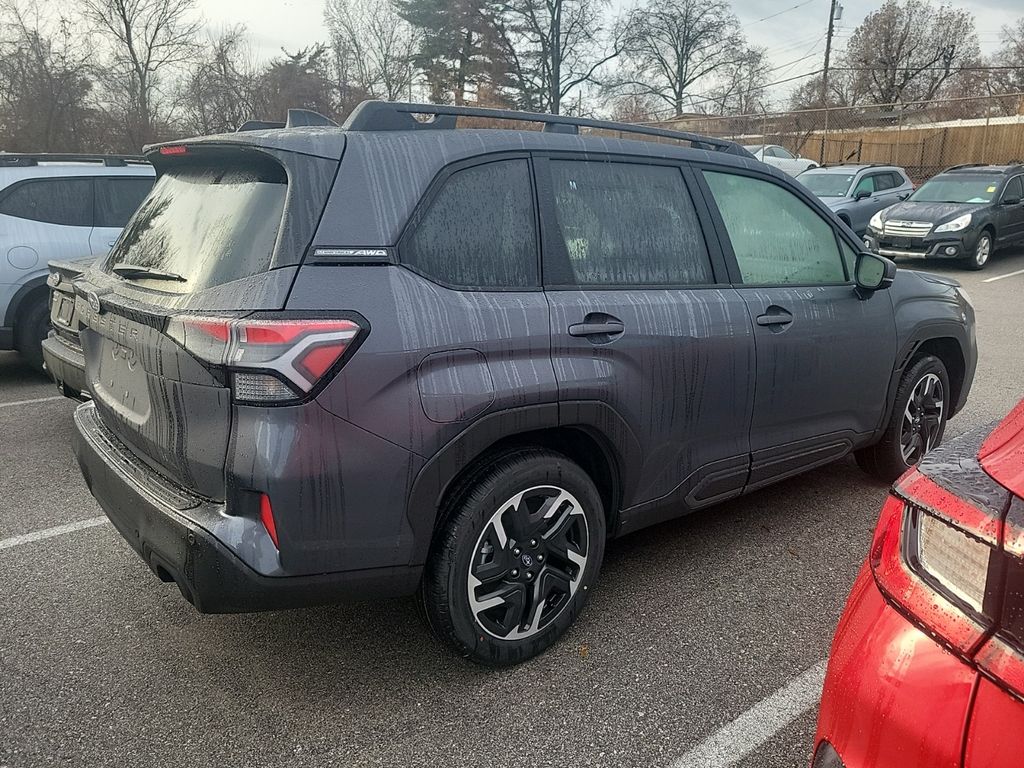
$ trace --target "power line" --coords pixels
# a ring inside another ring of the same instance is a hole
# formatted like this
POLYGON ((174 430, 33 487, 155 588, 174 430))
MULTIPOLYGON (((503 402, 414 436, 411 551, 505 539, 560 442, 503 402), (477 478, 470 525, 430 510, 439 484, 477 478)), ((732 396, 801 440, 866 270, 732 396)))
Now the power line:
POLYGON ((793 6, 753 21, 745 23, 741 25, 742 28, 778 17, 779 16, 807 5, 816 0, 804 0, 804 1, 793 6))

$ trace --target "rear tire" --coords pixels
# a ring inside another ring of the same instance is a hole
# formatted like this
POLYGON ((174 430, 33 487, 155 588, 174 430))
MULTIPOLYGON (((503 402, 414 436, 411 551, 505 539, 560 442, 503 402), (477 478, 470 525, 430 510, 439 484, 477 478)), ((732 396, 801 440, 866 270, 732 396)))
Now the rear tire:
POLYGON ((50 329, 49 308, 47 300, 45 298, 32 300, 30 305, 22 311, 16 321, 15 336, 15 346, 24 359, 34 368, 40 372, 44 372, 44 363, 41 344, 48 334, 50 329))
POLYGON ((857 451, 855 455, 858 464, 864 471, 882 481, 891 483, 941 442, 951 402, 948 374, 942 360, 932 355, 925 355, 914 361, 901 378, 888 424, 881 440, 876 444, 857 451))
POLYGON ((582 609, 598 575, 603 557, 606 531, 603 503, 593 481, 579 466, 560 453, 528 447, 492 459, 444 509, 445 521, 436 538, 424 575, 420 596, 427 622, 438 638, 460 655, 490 667, 515 664, 542 653, 564 634, 582 609))

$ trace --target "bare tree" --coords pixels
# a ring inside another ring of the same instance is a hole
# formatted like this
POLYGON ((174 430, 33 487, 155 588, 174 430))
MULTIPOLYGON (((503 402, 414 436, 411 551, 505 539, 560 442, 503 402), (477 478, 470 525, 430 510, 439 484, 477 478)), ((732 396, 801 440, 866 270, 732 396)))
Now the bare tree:
POLYGON ((326 0, 324 16, 331 38, 331 45, 339 81, 373 96, 393 100, 409 95, 414 70, 412 60, 417 50, 417 37, 412 27, 398 15, 390 3, 380 0, 326 0))
POLYGON ((584 84, 601 84, 599 75, 602 68, 621 54, 625 42, 620 25, 606 23, 605 10, 606 0, 508 0, 501 13, 506 48, 513 72, 513 79, 526 102, 536 104, 535 108, 556 114, 560 113, 564 98, 584 84))
POLYGON ((258 118, 259 88, 259 71, 253 60, 244 26, 235 26, 210 37, 208 45, 194 63, 190 65, 183 79, 180 102, 184 126, 188 132, 199 135, 232 131, 248 119, 258 118))
POLYGON ((888 0, 878 10, 868 15, 854 32, 840 61, 840 66, 854 72, 853 88, 864 101, 880 104, 900 104, 933 99, 949 80, 980 61, 980 52, 972 13, 946 5, 936 7, 928 0, 888 0))
POLYGON ((73 22, 63 15, 49 16, 42 14, 35 3, 19 3, 12 0, 0 4, 0 15, 5 33, 0 41, 0 142, 7 151, 30 151, 81 150, 90 140, 94 114, 88 103, 93 84, 90 75, 92 60, 87 37, 75 28, 73 22))
POLYGON ((994 58, 994 65, 1005 68, 998 70, 994 74, 995 88, 1002 93, 1019 93, 1024 92, 1024 16, 1014 24, 1003 27, 1002 34, 1002 44, 994 58))
POLYGON ((161 86, 171 70, 183 64, 193 56, 196 50, 195 41, 202 25, 194 16, 195 0, 82 0, 83 12, 109 46, 109 58, 103 78, 111 104, 123 117, 126 137, 134 147, 156 140, 158 122, 167 115, 160 115, 161 86))
POLYGON ((692 91, 698 84, 710 91, 720 78, 738 74, 745 63, 750 64, 749 51, 740 32, 738 22, 725 0, 649 0, 644 4, 634 9, 627 18, 626 73, 618 82, 618 87, 653 96, 671 109, 674 116, 682 115, 693 96, 692 91))
POLYGON ((328 47, 322 43, 290 53, 283 49, 283 55, 271 61, 259 78, 256 114, 270 120, 285 120, 288 108, 305 108, 330 116, 338 116, 333 107, 333 86, 331 82, 328 47))
POLYGON ((740 51, 732 62, 723 67, 720 73, 720 84, 711 91, 709 97, 714 103, 720 115, 744 115, 766 110, 770 108, 767 86, 770 70, 764 48, 747 48, 740 51))

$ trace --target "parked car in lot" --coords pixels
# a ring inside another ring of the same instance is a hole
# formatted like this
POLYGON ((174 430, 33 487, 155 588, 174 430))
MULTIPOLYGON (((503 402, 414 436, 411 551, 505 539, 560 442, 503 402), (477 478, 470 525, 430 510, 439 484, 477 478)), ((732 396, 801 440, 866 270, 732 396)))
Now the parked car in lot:
POLYGON ((91 493, 151 569, 205 613, 273 609, 353 597, 418 594, 432 630, 460 654, 490 665, 518 662, 544 650, 574 622, 596 580, 607 539, 762 487, 855 451, 864 468, 891 480, 940 442, 945 423, 968 399, 976 364, 973 308, 953 280, 897 269, 886 258, 858 251, 859 241, 804 187, 725 140, 625 124, 461 107, 365 102, 341 129, 321 117, 294 111, 287 127, 192 139, 148 149, 160 178, 111 253, 74 282, 91 401, 76 409, 75 451, 91 493), (543 123, 546 131, 455 128, 457 116, 543 123), (581 126, 650 134, 700 147, 577 135, 581 126), (928 386, 921 421, 904 419, 907 403, 928 386))
POLYGON ((48 261, 103 255, 109 250, 124 224, 153 184, 154 170, 142 157, 98 155, 0 154, 0 252, 5 258, 0 259, 0 350, 16 349, 35 367, 43 369, 42 342, 49 330, 48 261))
POLYGON ((870 221, 865 243, 870 250, 892 258, 958 259, 967 269, 979 270, 985 267, 993 253, 1000 248, 1024 242, 1024 165, 997 166, 973 164, 952 167, 926 182, 905 201, 877 213, 870 221))
MULTIPOLYGON (((834 640, 819 716, 813 768, 864 768, 868 766, 1006 768, 1020 766, 1020 735, 1024 730, 1024 400, 1000 425, 972 431, 934 451, 897 483, 883 506, 868 558, 854 586, 834 640)), ((915 418, 917 410, 908 410, 905 418, 915 418)))
POLYGON ((814 168, 819 165, 815 161, 793 154, 783 147, 778 145, 749 145, 744 148, 760 161, 777 168, 792 176, 796 176, 810 168, 814 168))
POLYGON ((50 289, 50 318, 51 330, 42 343, 43 357, 47 371, 61 392, 71 399, 82 399, 88 395, 85 379, 85 361, 79 338, 80 324, 72 281, 81 275, 84 270, 96 260, 90 256, 83 259, 64 261, 51 261, 49 265, 50 273, 46 281, 50 289))
POLYGON ((813 168, 802 173, 796 178, 820 198, 859 236, 863 236, 873 215, 879 211, 906 199, 914 191, 914 186, 904 170, 894 166, 853 164, 813 168))

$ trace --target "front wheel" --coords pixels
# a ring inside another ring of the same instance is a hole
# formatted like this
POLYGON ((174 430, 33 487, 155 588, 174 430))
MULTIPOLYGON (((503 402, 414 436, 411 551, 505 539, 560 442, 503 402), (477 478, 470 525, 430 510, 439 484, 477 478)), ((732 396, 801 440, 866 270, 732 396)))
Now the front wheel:
POLYGON ((446 511, 448 519, 434 545, 421 588, 421 598, 428 623, 437 636, 459 654, 482 664, 496 666, 518 663, 539 654, 561 637, 581 610, 596 579, 603 557, 606 525, 603 504, 591 478, 577 465, 562 454, 540 449, 522 449, 490 461, 488 467, 476 475, 446 511))
POLYGON ((948 374, 942 361, 930 354, 917 359, 904 374, 897 390, 889 422, 881 440, 876 444, 855 453, 859 467, 884 482, 892 482, 909 468, 919 463, 925 455, 941 443, 951 403, 948 374))
POLYGON ((980 235, 972 255, 966 258, 965 264, 968 269, 975 270, 980 270, 984 268, 988 262, 992 252, 993 246, 992 236, 987 230, 980 235))

